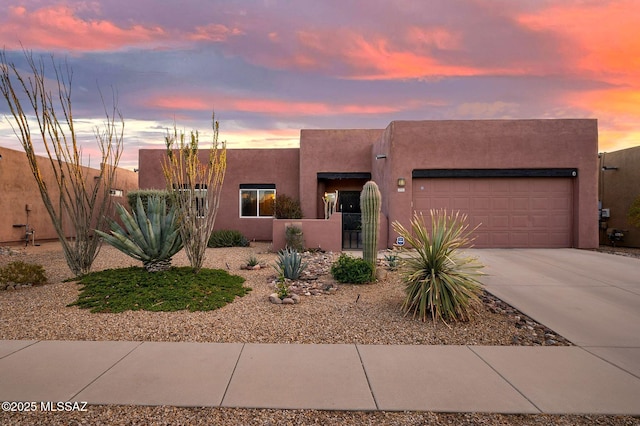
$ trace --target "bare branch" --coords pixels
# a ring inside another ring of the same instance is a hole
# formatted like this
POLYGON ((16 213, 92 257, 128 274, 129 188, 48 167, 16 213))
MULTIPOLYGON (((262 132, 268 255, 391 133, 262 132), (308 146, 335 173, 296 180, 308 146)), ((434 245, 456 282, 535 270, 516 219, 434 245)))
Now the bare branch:
POLYGON ((196 272, 202 267, 209 238, 213 230, 220 202, 220 196, 226 168, 226 143, 219 144, 218 139, 219 124, 215 119, 215 114, 212 114, 213 138, 212 143, 205 161, 201 161, 199 147, 199 133, 192 131, 187 142, 184 132, 178 133, 175 123, 172 134, 169 130, 165 140, 167 151, 167 156, 163 165, 163 169, 168 190, 172 195, 172 199, 178 211, 181 234, 187 256, 196 272))
POLYGON ((110 192, 115 179, 115 171, 123 149, 123 137, 124 121, 117 105, 117 96, 113 93, 113 108, 111 114, 107 113, 107 107, 100 93, 106 117, 103 129, 94 131, 101 154, 101 169, 97 180, 93 180, 94 173, 82 165, 82 150, 76 135, 73 117, 71 92, 73 72, 67 61, 58 65, 52 55, 51 62, 55 76, 57 95, 53 95, 47 85, 45 64, 42 58, 34 59, 32 52, 22 49, 30 72, 26 78, 13 62, 8 61, 5 51, 0 52, 0 91, 9 107, 10 115, 8 119, 25 152, 31 170, 62 246, 68 266, 75 275, 87 273, 100 248, 101 240, 93 237, 93 229, 105 229, 106 216, 111 204, 110 192), (48 159, 47 164, 39 164, 32 133, 29 123, 30 118, 36 122, 39 135, 48 159), (43 166, 53 171, 55 186, 49 188, 43 177, 43 166), (20 96, 26 98, 29 110, 27 111, 20 96))

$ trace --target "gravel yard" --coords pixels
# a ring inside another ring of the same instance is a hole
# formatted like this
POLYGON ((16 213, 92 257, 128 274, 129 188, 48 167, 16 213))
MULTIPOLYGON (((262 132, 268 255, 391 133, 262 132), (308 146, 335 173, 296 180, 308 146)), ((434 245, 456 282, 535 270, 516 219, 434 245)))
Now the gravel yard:
MULTIPOLYGON (((0 339, 179 341, 267 343, 318 343, 488 345, 566 345, 571 343, 496 299, 487 296, 477 316, 470 322, 450 325, 424 323, 402 315, 400 308, 403 295, 401 282, 397 272, 389 272, 379 283, 364 285, 337 285, 338 290, 330 294, 303 296, 300 305, 274 305, 267 298, 273 291, 274 269, 269 267, 258 270, 242 270, 242 266, 253 253, 262 262, 270 265, 276 260, 267 243, 254 243, 249 248, 209 249, 204 267, 225 269, 246 279, 245 285, 253 289, 249 294, 218 310, 207 312, 128 312, 120 314, 93 313, 74 307, 67 307, 78 295, 78 284, 62 281, 71 277, 57 242, 52 242, 36 247, 11 247, 17 253, 0 255, 0 266, 16 259, 45 266, 50 283, 43 286, 0 291, 0 339)), ((301 425, 315 424, 426 425, 432 424, 472 425, 639 425, 640 419, 621 416, 570 416, 367 412, 328 412, 308 410, 278 410, 113 406, 92 406, 87 413, 0 413, 0 424, 244 424, 248 425, 279 424, 301 425)), ((139 263, 105 245, 94 263, 94 270, 135 265, 139 263)), ((326 272, 336 254, 317 254, 310 272, 318 278, 311 283, 336 284, 326 272)), ((188 265, 183 251, 174 257, 174 265, 188 265)))
MULTIPOLYGON (((206 312, 163 312, 131 311, 117 314, 103 313, 97 314, 75 307, 66 307, 78 297, 78 284, 61 281, 71 277, 57 243, 47 243, 40 247, 29 247, 19 255, 1 257, 1 263, 16 259, 44 265, 51 284, 0 293, 0 307, 3 319, 0 325, 0 337, 4 339, 169 341, 265 343, 382 344, 466 345, 496 345, 569 344, 550 330, 546 330, 496 301, 487 301, 473 321, 451 325, 424 323, 402 314, 399 308, 404 295, 398 272, 385 273, 386 278, 374 284, 360 285, 339 285, 335 293, 312 296, 302 296, 300 305, 276 305, 269 303, 268 297, 274 290, 275 270, 270 267, 254 270, 241 270, 242 266, 252 254, 268 265, 275 263, 275 254, 269 252, 269 244, 258 242, 247 248, 209 249, 205 267, 226 269, 246 279, 245 285, 253 289, 249 294, 218 310, 206 312)), ((323 285, 336 284, 327 271, 337 254, 317 254, 310 262, 309 270, 317 279, 311 283, 323 285)), ((109 246, 104 246, 94 265, 94 270, 135 265, 135 261, 109 246)), ((181 251, 174 259, 174 265, 189 265, 181 251)))

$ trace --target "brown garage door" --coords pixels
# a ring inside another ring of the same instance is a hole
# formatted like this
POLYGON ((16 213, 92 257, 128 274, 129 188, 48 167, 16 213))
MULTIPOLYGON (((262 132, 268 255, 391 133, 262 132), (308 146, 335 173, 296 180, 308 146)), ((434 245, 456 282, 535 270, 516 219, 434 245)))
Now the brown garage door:
POLYGON ((572 247, 572 180, 567 178, 552 178, 526 177, 508 178, 413 178, 413 208, 428 218, 430 209, 438 209, 457 210, 468 215, 471 227, 481 224, 475 234, 474 247, 572 247))

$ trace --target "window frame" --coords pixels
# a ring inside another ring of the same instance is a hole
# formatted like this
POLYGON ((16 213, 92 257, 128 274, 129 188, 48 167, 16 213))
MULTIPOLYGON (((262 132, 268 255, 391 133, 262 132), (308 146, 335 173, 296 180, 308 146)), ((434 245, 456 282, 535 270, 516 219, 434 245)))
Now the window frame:
POLYGON ((275 211, 270 215, 260 215, 260 202, 261 194, 269 193, 273 193, 274 201, 277 196, 277 191, 274 184, 241 184, 239 190, 239 217, 243 219, 272 219, 275 215, 275 211), (255 193, 256 207, 255 215, 243 215, 243 193, 250 192, 255 193))

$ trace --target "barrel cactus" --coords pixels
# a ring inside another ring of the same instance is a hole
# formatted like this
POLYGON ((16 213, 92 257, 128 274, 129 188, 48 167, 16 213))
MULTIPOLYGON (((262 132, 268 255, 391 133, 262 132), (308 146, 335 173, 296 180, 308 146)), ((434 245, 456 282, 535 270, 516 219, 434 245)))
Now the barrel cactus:
POLYGON ((375 279, 375 269, 377 257, 377 249, 380 218, 381 204, 381 194, 377 184, 373 181, 368 181, 364 186, 360 197, 360 201, 362 225, 363 253, 363 259, 373 265, 372 279, 375 279))
POLYGON ((116 209, 124 227, 114 221, 110 221, 111 233, 109 234, 96 230, 96 233, 108 243, 127 255, 143 262, 143 266, 147 271, 152 272, 167 270, 171 264, 171 257, 179 251, 183 246, 177 222, 177 216, 174 209, 167 209, 165 198, 151 195, 148 199, 148 205, 146 212, 141 197, 137 197, 136 209, 130 214, 121 204, 116 204, 116 209))

